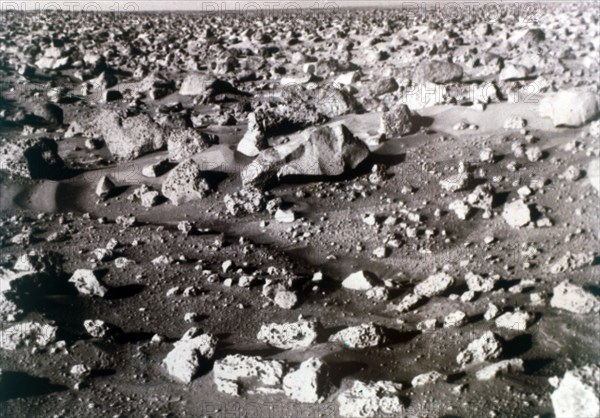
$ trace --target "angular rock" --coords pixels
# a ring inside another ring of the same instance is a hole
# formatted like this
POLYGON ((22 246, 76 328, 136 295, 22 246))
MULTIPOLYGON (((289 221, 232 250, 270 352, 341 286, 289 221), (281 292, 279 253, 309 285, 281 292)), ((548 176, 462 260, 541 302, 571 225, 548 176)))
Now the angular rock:
POLYGON ((217 339, 209 334, 203 334, 192 338, 186 339, 182 339, 176 343, 174 348, 168 354, 163 361, 164 367, 171 376, 182 382, 187 383, 192 381, 202 367, 206 367, 208 362, 214 355, 217 343, 217 339))
POLYGON ((236 354, 234 355, 229 355, 222 359, 215 361, 213 369, 214 380, 218 390, 231 395, 238 396, 242 394, 254 380, 267 387, 275 388, 281 384, 287 366, 283 362, 275 360, 265 360, 256 356, 248 356, 236 354))
POLYGON ((265 210, 267 203, 267 199, 265 193, 252 187, 245 187, 240 190, 232 194, 226 194, 224 198, 225 207, 228 213, 234 216, 241 216, 241 215, 257 213, 265 210))
POLYGON ((2 331, 2 338, 0 338, 0 347, 1 349, 13 351, 23 346, 34 346, 43 348, 55 341, 58 327, 46 324, 42 324, 35 322, 24 322, 15 325, 2 331))
POLYGON ((551 395, 552 404, 556 418, 586 417, 595 418, 600 417, 600 366, 593 364, 567 371, 561 380, 559 386, 551 395))
POLYGON ((73 283, 80 294, 93 296, 104 297, 108 291, 108 290, 104 285, 100 283, 94 271, 86 269, 77 269, 73 274, 69 280, 69 282, 73 283))
POLYGON ((587 314, 600 312, 600 301, 596 296, 580 287, 573 284, 567 280, 562 282, 553 289, 553 296, 550 302, 550 305, 555 308, 563 309, 578 314, 587 314))
POLYGON ((505 205, 502 214, 502 216, 509 225, 514 228, 519 228, 524 226, 528 224, 532 219, 532 215, 530 207, 522 200, 517 200, 512 202, 505 205))
POLYGON ((372 418, 380 416, 401 416, 404 412, 404 407, 400 398, 400 393, 402 390, 402 384, 388 381, 363 382, 356 380, 349 389, 345 390, 338 396, 337 401, 339 405, 339 414, 341 417, 356 418, 372 418))
POLYGON ((112 155, 117 159, 122 160, 130 160, 151 152, 156 151, 164 147, 166 143, 163 129, 146 114, 140 114, 136 116, 124 117, 120 116, 117 112, 109 110, 102 110, 95 121, 96 128, 102 135, 107 146, 112 155))
POLYGON ((116 187, 114 183, 110 179, 108 176, 102 176, 96 186, 95 194, 102 199, 109 197, 114 191, 116 187))
POLYGON ((209 148, 210 146, 218 143, 218 136, 196 131, 196 130, 190 128, 188 129, 176 129, 171 132, 167 139, 167 145, 169 160, 173 162, 181 162, 209 148))
POLYGON ((168 174, 162 186, 162 194, 173 204, 177 206, 190 201, 202 199, 208 195, 211 189, 202 173, 201 167, 191 158, 180 163, 172 170, 168 174))
POLYGON ((289 175, 326 176, 338 176, 354 169, 369 156, 370 152, 367 146, 353 135, 344 124, 340 124, 332 127, 328 126, 318 128, 311 133, 307 140, 301 143, 300 147, 294 151, 296 158, 284 165, 277 173, 280 178, 289 175))
POLYGON ((432 371, 427 373, 422 374, 415 377, 411 380, 411 385, 414 387, 422 386, 442 382, 447 380, 447 376, 436 371, 432 371))
POLYGON ((463 68, 459 65, 447 62, 433 60, 431 61, 425 61, 416 68, 413 75, 413 80, 417 82, 429 82, 439 84, 444 84, 461 80, 463 76, 463 68))
POLYGON ((12 174, 26 178, 37 179, 58 179, 64 174, 65 166, 63 161, 58 153, 58 145, 54 139, 44 137, 33 139, 12 139, 8 140, 4 139, 0 140, 0 169, 6 170, 12 174))
POLYGON ((517 310, 513 312, 506 312, 496 319, 496 326, 499 328, 504 328, 509 329, 515 331, 525 331, 529 325, 534 319, 532 315, 526 312, 517 310))
POLYGON ((317 358, 309 358, 300 364, 298 369, 287 374, 283 379, 283 388, 285 395, 299 402, 306 403, 319 403, 324 401, 329 387, 328 372, 326 364, 321 360, 317 358))
POLYGON ((277 348, 285 349, 304 348, 314 344, 317 340, 320 328, 320 324, 315 321, 300 321, 293 323, 286 323, 280 324, 274 323, 263 325, 257 335, 257 339, 277 348))
POLYGON ((469 343, 466 349, 460 352, 457 357, 457 362, 460 366, 464 367, 472 363, 480 363, 499 358, 502 352, 502 346, 501 342, 493 332, 487 331, 479 338, 469 343))
POLYGON ((591 253, 587 253, 583 252, 579 253, 573 253, 568 251, 554 263, 550 266, 550 272, 553 274, 557 274, 569 272, 578 270, 584 267, 592 265, 595 256, 591 253))
POLYGON ((368 271, 361 270, 353 273, 343 280, 342 287, 353 290, 357 290, 364 291, 372 289, 375 286, 381 282, 376 275, 368 271))
POLYGON ((597 95, 590 91, 567 90, 569 91, 563 91, 551 96, 545 97, 540 101, 539 108, 539 112, 542 117, 548 117, 552 119, 554 126, 579 127, 598 117, 598 102, 597 95))
POLYGON ((489 292, 493 290, 499 277, 495 275, 490 275, 484 276, 470 272, 465 273, 465 281, 469 289, 473 291, 480 292, 489 292))
POLYGON ((380 122, 379 132, 384 134, 389 138, 407 135, 414 132, 418 127, 418 115, 412 113, 408 106, 405 104, 400 103, 395 105, 394 107, 381 115, 380 122))
POLYGON ((360 325, 346 328, 338 332, 330 337, 330 341, 342 343, 346 348, 357 349, 361 349, 380 346, 386 342, 386 332, 384 328, 377 325, 371 322, 360 325))
POLYGON ((476 372, 476 378, 479 380, 490 380, 498 377, 504 375, 523 372, 524 370, 524 364, 522 359, 516 358, 501 361, 488 366, 476 372))
POLYGON ((414 290, 414 294, 428 298, 442 294, 449 288, 454 284, 454 278, 444 272, 440 272, 432 275, 422 282, 415 286, 414 290))

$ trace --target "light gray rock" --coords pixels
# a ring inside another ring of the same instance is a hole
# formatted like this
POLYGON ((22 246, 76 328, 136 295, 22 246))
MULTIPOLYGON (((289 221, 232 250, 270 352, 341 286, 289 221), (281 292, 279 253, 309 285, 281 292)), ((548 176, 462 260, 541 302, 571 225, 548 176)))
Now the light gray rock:
POLYGON ((411 386, 415 387, 433 384, 440 382, 447 381, 447 376, 436 371, 432 371, 427 373, 421 374, 415 377, 411 381, 411 386))
POLYGON ((386 342, 386 332, 384 328, 377 325, 372 322, 361 324, 361 325, 349 327, 338 332, 330 337, 330 341, 342 343, 344 347, 354 349, 361 349, 380 346, 386 342))
POLYGON ((266 360, 256 356, 248 356, 235 354, 216 361, 213 368, 213 377, 218 390, 238 397, 252 386, 253 380, 257 380, 260 385, 272 388, 280 387, 286 370, 286 364, 277 360, 266 360))
POLYGON ((413 80, 417 82, 429 82, 439 84, 444 84, 461 80, 463 76, 463 70, 460 65, 442 61, 433 60, 431 61, 423 61, 415 70, 413 76, 413 80))
POLYGON ((354 418, 373 418, 379 416, 401 416, 404 412, 404 406, 400 398, 400 394, 403 388, 401 384, 390 381, 386 381, 364 382, 355 380, 350 388, 340 393, 337 399, 339 406, 339 415, 343 417, 354 418))
POLYGON ((563 91, 553 95, 545 97, 540 101, 539 108, 539 112, 542 117, 548 117, 552 119, 554 126, 579 127, 594 119, 598 116, 598 102, 597 95, 590 91, 569 90, 563 91))
POLYGON ((555 287, 553 291, 553 295, 550 304, 552 307, 562 309, 579 314, 587 314, 600 312, 600 302, 596 296, 580 287, 573 284, 566 280, 555 287))
POLYGON ((103 110, 95 120, 96 129, 101 133, 109 150, 114 157, 119 160, 130 160, 151 152, 156 151, 162 148, 166 145, 165 135, 162 128, 146 114, 140 114, 136 116, 123 117, 117 112, 110 110, 103 110))
POLYGON ((191 382, 198 372, 214 355, 217 343, 217 339, 209 334, 203 334, 192 338, 182 339, 175 343, 175 347, 168 354, 163 361, 163 365, 170 375, 180 381, 187 383, 191 382))
POLYGON ((108 288, 101 283, 100 282, 97 277, 93 270, 85 269, 77 269, 73 274, 69 280, 69 282, 73 283, 80 294, 93 296, 104 297, 108 291, 108 288))
POLYGON ((422 282, 417 285, 414 289, 414 293, 419 296, 426 297, 431 297, 439 295, 443 293, 454 284, 454 278, 444 272, 440 272, 432 275, 422 282))
POLYGON ((502 214, 502 216, 509 225, 514 228, 519 228, 524 226, 531 222, 532 218, 531 210, 528 204, 527 204, 522 200, 519 199, 505 205, 502 214))
POLYGON ((388 111, 381 114, 379 132, 384 134, 388 137, 404 136, 414 132, 418 127, 418 115, 413 114, 406 104, 397 104, 388 111))
POLYGON ((194 129, 189 128, 187 129, 176 129, 171 132, 167 139, 167 145, 169 160, 172 162, 181 162, 207 149, 211 146, 218 143, 219 140, 217 136, 194 130, 194 129))
POLYGON ((460 352, 457 357, 457 362, 460 366, 464 367, 468 365, 480 363, 499 358, 502 352, 502 346, 501 342, 493 332, 487 331, 479 338, 469 343, 466 349, 460 352))
POLYGON ((481 369, 476 372, 476 378, 479 380, 490 380, 498 377, 504 375, 523 372, 524 368, 523 360, 518 358, 513 359, 503 360, 502 361, 495 363, 481 369))
POLYGON ((551 395, 551 399, 555 417, 560 418, 585 417, 596 418, 600 417, 600 366, 593 364, 567 371, 561 380, 559 386, 551 395))
POLYGON ((345 289, 364 291, 372 289, 376 285, 380 284, 380 280, 378 278, 374 273, 365 270, 361 270, 351 274, 343 280, 342 285, 345 289))
POLYGON ((203 175, 201 168, 193 159, 189 159, 180 163, 173 169, 169 172, 162 186, 162 194, 171 201, 171 203, 177 206, 190 201, 202 199, 208 195, 210 191, 210 187, 203 175))
POLYGON ((2 331, 2 338, 0 338, 0 348, 6 350, 12 351, 24 346, 33 346, 42 348, 47 346, 56 340, 57 327, 47 324, 43 324, 36 322, 25 322, 14 325, 2 331))
POLYGON ((507 312, 503 314, 496 319, 496 326, 499 328, 504 328, 509 329, 515 331, 525 331, 530 324, 534 319, 532 315, 527 312, 517 310, 513 312, 507 312))
POLYGON ((302 348, 307 347, 315 343, 318 337, 318 333, 321 325, 315 321, 300 321, 293 323, 285 323, 281 324, 273 323, 262 325, 260 330, 257 335, 257 339, 277 348, 286 349, 302 348))
POLYGON ((319 403, 324 401, 330 384, 328 380, 328 369, 325 363, 321 360, 317 358, 309 358, 301 363, 298 369, 287 374, 283 379, 283 388, 285 395, 299 402, 306 403, 319 403))

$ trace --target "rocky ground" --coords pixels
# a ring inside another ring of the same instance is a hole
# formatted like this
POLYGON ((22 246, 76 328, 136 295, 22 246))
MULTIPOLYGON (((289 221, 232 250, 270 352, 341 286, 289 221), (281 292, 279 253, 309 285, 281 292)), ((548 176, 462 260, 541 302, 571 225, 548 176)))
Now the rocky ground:
POLYGON ((0 408, 4 417, 136 416, 377 417, 600 417, 598 217, 599 213, 598 9, 588 3, 540 6, 532 20, 507 6, 500 17, 475 12, 454 20, 441 13, 403 13, 397 10, 352 10, 294 14, 3 14, 0 55, 3 88, 0 104, 1 281, 0 408))

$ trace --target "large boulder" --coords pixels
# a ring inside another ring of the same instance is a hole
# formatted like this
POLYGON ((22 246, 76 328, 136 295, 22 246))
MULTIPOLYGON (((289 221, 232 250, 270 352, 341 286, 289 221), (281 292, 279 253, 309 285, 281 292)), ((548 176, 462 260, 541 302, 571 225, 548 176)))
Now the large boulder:
POLYGON ((187 160, 182 162, 172 170, 171 170, 162 186, 162 194, 167 198, 175 205, 180 205, 189 201, 201 199, 209 193, 210 187, 202 173, 201 167, 192 159, 187 160))
POLYGON ((420 64, 415 70, 413 74, 413 80, 417 82, 429 82, 439 84, 443 84, 455 81, 460 81, 463 76, 463 70, 461 66, 456 64, 443 61, 431 60, 433 61, 426 61, 420 64))
POLYGON ((141 114, 129 117, 123 117, 115 111, 109 110, 105 110, 100 113, 95 122, 97 128, 101 133, 108 148, 111 153, 116 159, 123 160, 130 160, 140 156, 160 149, 165 146, 165 137, 163 129, 146 114, 141 114))
POLYGON ((253 163, 247 166, 242 172, 242 180, 245 186, 250 186, 262 188, 271 185, 278 179, 292 175, 315 176, 338 176, 354 169, 369 156, 369 148, 351 133, 345 125, 340 124, 335 126, 326 126, 315 129, 307 137, 292 144, 284 144, 262 151, 253 163))
POLYGON ((311 133, 306 141, 298 147, 295 159, 284 165, 278 172, 279 177, 291 175, 338 176, 354 169, 369 156, 370 152, 367 146, 353 135, 345 125, 341 124, 334 126, 326 126, 318 128, 311 133))
POLYGON ((569 90, 560 92, 554 95, 545 97, 540 101, 539 108, 539 112, 542 117, 548 117, 552 119, 554 126, 579 127, 598 117, 599 112, 597 95, 590 91, 569 90))
POLYGON ((217 78, 212 75, 197 72, 193 72, 188 74, 182 83, 179 93, 182 95, 187 95, 194 96, 199 95, 208 98, 213 98, 221 94, 239 94, 241 93, 228 82, 217 78))
POLYGON ((576 369, 567 371, 561 380, 557 388, 551 395, 551 400, 556 418, 586 417, 593 418, 600 418, 600 366, 592 364, 576 369))
POLYGON ((4 139, 0 139, 0 170, 6 170, 12 174, 27 178, 36 179, 59 179, 64 173, 65 165, 58 153, 58 145, 54 139, 43 137, 44 138, 26 139, 17 138, 12 140, 4 139))

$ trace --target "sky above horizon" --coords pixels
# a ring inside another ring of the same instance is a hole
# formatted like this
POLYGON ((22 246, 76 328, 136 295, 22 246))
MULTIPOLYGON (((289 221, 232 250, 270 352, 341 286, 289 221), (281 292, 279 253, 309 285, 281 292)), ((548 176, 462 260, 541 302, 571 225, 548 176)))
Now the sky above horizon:
MULTIPOLYGON (((156 0, 56 0, 0 0, 0 10, 75 10, 98 11, 182 11, 186 10, 207 11, 238 11, 262 9, 290 9, 307 8, 318 9, 352 7, 416 7, 424 3, 462 3, 466 4, 470 3, 482 5, 486 2, 464 0, 456 2, 449 0, 417 0, 413 1, 407 0, 172 0, 168 1, 156 0)), ((533 0, 497 0, 489 3, 503 4, 512 3, 520 3, 533 0)))

